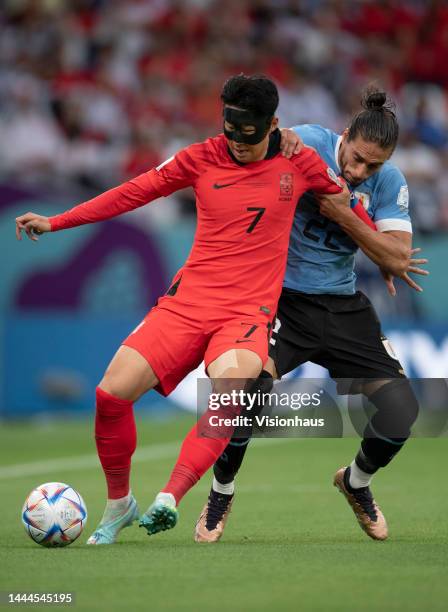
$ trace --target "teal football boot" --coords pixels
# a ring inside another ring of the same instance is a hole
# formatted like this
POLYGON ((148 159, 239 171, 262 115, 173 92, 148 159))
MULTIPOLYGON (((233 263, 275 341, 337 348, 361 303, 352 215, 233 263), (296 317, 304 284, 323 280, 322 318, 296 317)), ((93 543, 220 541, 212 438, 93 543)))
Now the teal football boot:
POLYGON ((132 495, 129 504, 124 513, 120 514, 109 521, 101 522, 97 528, 87 541, 87 545, 94 545, 113 544, 116 540, 119 533, 122 529, 129 526, 139 518, 139 510, 135 499, 132 495))
POLYGON ((178 511, 176 507, 174 497, 170 494, 162 493, 157 495, 155 501, 141 517, 140 520, 139 527, 144 527, 147 531, 149 535, 153 535, 161 531, 164 531, 172 528, 177 524, 178 518, 178 511))

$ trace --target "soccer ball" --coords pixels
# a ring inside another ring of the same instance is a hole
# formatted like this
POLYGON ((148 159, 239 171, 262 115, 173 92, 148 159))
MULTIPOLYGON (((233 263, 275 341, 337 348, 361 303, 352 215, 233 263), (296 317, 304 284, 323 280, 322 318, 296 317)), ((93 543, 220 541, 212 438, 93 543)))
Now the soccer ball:
POLYGON ((84 501, 78 492, 67 484, 55 482, 49 482, 36 487, 28 496, 23 506, 22 513, 22 519, 25 529, 30 537, 38 544, 48 547, 62 547, 70 544, 79 537, 87 521, 87 511, 84 501))

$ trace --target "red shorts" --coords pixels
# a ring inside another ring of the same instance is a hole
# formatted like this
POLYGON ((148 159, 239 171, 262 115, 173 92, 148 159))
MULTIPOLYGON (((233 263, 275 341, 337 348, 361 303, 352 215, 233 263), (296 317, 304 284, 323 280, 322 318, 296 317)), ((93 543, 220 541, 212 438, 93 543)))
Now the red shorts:
POLYGON ((268 346, 270 327, 270 317, 255 307, 239 308, 233 310, 182 303, 171 296, 164 296, 122 344, 137 350, 148 361, 159 381, 156 390, 166 396, 193 370, 204 360, 206 368, 217 358, 230 349, 246 349, 255 352, 264 364, 268 356, 268 346))

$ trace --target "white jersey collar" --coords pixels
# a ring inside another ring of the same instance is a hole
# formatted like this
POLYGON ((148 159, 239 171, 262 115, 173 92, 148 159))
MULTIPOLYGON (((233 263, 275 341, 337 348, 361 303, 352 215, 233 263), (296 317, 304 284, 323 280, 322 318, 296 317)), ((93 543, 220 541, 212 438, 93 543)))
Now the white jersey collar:
POLYGON ((338 169, 340 172, 339 159, 339 151, 342 140, 342 135, 339 135, 337 139, 334 152, 335 156, 335 162, 338 169))

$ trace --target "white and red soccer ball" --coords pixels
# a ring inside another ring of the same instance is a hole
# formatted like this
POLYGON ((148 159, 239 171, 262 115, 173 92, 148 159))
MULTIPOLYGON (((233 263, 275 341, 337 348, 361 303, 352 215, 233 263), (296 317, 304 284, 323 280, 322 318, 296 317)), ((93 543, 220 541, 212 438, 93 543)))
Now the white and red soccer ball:
POLYGON ((22 519, 25 529, 30 537, 38 544, 49 547, 62 547, 70 544, 79 537, 87 521, 87 510, 81 495, 74 489, 65 483, 51 482, 42 484, 31 491, 24 504, 22 511, 22 519))

